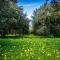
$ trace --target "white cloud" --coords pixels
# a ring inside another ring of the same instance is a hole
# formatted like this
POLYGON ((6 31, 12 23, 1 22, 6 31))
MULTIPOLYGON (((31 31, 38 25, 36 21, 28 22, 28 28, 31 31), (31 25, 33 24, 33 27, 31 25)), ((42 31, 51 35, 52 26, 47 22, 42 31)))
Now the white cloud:
POLYGON ((28 14, 27 16, 30 20, 32 18, 30 17, 34 14, 30 13, 32 14, 28 14))

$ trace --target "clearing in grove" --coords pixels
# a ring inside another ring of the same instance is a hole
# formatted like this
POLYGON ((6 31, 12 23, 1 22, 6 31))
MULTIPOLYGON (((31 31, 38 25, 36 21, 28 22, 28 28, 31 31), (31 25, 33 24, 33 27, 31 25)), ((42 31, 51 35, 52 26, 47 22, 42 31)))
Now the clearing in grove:
POLYGON ((13 38, 7 37, 9 38, 0 38, 0 60, 60 60, 60 38, 45 38, 37 37, 31 36, 33 37, 25 37, 13 38))

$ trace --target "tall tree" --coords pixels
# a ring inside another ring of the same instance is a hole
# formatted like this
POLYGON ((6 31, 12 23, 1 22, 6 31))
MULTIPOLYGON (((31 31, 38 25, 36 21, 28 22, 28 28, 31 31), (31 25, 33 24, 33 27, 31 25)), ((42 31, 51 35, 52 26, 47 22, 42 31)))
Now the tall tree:
MULTIPOLYGON (((27 28, 28 27, 28 25, 26 25, 26 22, 29 23, 27 22, 27 19, 24 13, 23 13, 23 10, 22 7, 19 7, 16 5, 16 0, 0 0, 0 2, 1 4, 0 4, 0 33, 1 35, 5 36, 6 34, 9 34, 9 33, 15 33, 16 34, 18 33, 19 34, 18 32, 20 31, 21 32, 20 30, 24 29, 25 30, 25 28, 27 28), (25 24, 27 27, 25 27, 25 24), (18 26, 20 26, 18 27, 18 26), (19 23, 19 24, 18 23, 19 23), (23 27, 24 26, 24 27, 23 27)), ((28 29, 26 31, 28 31, 28 29)))
POLYGON ((34 32, 40 35, 50 35, 59 36, 60 34, 60 26, 59 28, 60 24, 60 2, 55 0, 51 0, 51 1, 52 2, 42 5, 41 7, 34 11, 34 17, 33 15, 34 25, 34 32), (57 1, 55 2, 51 3, 53 2, 52 1, 57 1), (56 6, 56 4, 57 4, 57 5, 56 6))

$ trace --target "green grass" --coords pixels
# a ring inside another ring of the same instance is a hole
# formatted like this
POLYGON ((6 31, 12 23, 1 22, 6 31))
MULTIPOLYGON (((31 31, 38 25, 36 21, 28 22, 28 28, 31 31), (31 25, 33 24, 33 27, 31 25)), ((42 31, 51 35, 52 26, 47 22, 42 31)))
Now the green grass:
POLYGON ((0 38, 0 60, 60 60, 60 38, 45 38, 35 37, 31 36, 33 37, 29 36, 29 37, 24 38, 26 37, 22 38, 24 37, 18 38, 0 38))

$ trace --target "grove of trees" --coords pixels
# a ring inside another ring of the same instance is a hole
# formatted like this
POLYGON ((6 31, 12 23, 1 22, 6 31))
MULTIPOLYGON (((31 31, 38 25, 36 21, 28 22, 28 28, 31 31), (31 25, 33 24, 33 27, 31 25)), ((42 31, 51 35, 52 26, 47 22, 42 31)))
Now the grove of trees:
POLYGON ((28 18, 27 19, 26 14, 23 13, 23 8, 22 7, 18 7, 16 4, 16 0, 0 0, 0 34, 1 36, 5 36, 7 34, 19 34, 19 35, 23 34, 27 34, 29 29, 29 25, 28 18))
POLYGON ((41 8, 36 9, 34 12, 32 17, 34 22, 33 21, 34 25, 34 32, 33 30, 34 34, 48 36, 60 36, 60 0, 46 0, 46 2, 41 6, 39 7, 41 8))
MULTIPOLYGON (((1 36, 5 36, 7 34, 12 34, 19 35, 28 34, 29 32, 29 19, 25 16, 27 15, 23 13, 23 8, 20 6, 19 8, 16 3, 18 1, 16 0, 0 0, 0 34, 1 36)), ((60 36, 60 0, 46 0, 44 4, 34 11, 32 18, 33 18, 33 24, 34 28, 33 33, 37 35, 50 36, 60 36)))

